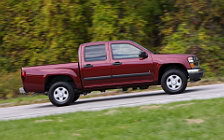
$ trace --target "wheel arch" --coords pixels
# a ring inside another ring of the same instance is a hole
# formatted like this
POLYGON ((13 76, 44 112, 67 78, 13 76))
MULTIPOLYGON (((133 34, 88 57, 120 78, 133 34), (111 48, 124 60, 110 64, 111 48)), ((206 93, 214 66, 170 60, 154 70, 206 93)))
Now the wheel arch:
POLYGON ((168 64, 164 64, 160 66, 158 74, 158 83, 161 84, 161 80, 162 76, 167 70, 172 69, 178 69, 184 71, 184 72, 188 78, 188 74, 187 69, 183 64, 177 63, 170 63, 168 64))
POLYGON ((45 80, 44 89, 45 91, 49 91, 49 90, 51 86, 52 85, 57 82, 67 82, 71 84, 73 87, 74 85, 74 89, 76 86, 75 82, 72 77, 72 76, 64 74, 60 75, 51 75, 47 76, 45 80))

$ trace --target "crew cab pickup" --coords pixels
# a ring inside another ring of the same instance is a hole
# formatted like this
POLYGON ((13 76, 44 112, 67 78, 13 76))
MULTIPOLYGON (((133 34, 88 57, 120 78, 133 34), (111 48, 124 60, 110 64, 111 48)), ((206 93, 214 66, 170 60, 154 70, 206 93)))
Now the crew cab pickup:
POLYGON ((73 63, 50 65, 30 67, 25 67, 21 69, 21 74, 23 85, 23 87, 19 89, 21 93, 33 92, 40 93, 46 93, 53 104, 57 106, 63 106, 68 105, 77 100, 81 94, 86 94, 92 91, 104 91, 108 89, 119 88, 125 89, 130 88, 139 88, 144 89, 151 85, 161 85, 165 92, 169 94, 174 94, 181 93, 185 90, 188 81, 197 81, 202 78, 204 71, 199 66, 199 60, 195 55, 187 54, 155 54, 138 44, 132 41, 124 40, 118 41, 96 42, 81 44, 78 51, 79 57, 79 62, 73 63))

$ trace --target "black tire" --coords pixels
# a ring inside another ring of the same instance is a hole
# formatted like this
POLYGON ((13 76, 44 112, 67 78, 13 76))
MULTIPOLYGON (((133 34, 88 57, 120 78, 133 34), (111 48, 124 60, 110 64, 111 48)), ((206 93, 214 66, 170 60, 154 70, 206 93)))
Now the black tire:
POLYGON ((80 96, 80 94, 76 95, 75 95, 72 102, 74 102, 78 100, 80 96))
POLYGON ((73 101, 75 97, 75 94, 74 89, 72 85, 66 82, 57 82, 53 84, 50 88, 48 93, 49 99, 53 105, 58 106, 63 106, 70 105, 73 101), (59 96, 57 92, 61 92, 60 93, 61 96, 59 97, 55 97, 58 96, 59 96), (62 96, 64 95, 66 95, 66 97, 64 97, 62 96), (63 99, 60 101, 58 100, 63 99), (62 95, 61 94, 63 94, 63 95, 62 95))
POLYGON ((188 80, 187 77, 187 76, 184 71, 182 71, 178 69, 170 69, 166 71, 162 76, 161 81, 161 85, 164 91, 168 94, 176 94, 181 93, 186 89, 188 80), (170 81, 168 80, 173 79, 175 80, 170 81), (171 82, 174 81, 173 83, 171 82), (176 88, 178 89, 175 89, 176 88))

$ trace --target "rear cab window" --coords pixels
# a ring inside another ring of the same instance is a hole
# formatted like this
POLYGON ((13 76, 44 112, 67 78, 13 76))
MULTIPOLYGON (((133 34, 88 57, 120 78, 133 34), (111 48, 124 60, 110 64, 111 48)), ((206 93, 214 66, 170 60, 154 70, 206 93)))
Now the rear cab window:
POLYGON ((86 46, 84 49, 84 58, 86 62, 93 61, 102 61, 107 59, 106 52, 106 48, 104 44, 100 44, 102 45, 96 45, 86 46))

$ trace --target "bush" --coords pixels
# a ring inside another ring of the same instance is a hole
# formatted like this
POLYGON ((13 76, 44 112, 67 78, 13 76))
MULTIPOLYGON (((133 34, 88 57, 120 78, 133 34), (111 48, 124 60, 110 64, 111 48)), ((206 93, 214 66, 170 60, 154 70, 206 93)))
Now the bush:
POLYGON ((0 99, 6 99, 14 97, 17 97, 19 92, 18 90, 22 85, 21 81, 20 72, 16 72, 12 73, 1 73, 0 76, 0 99))

